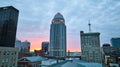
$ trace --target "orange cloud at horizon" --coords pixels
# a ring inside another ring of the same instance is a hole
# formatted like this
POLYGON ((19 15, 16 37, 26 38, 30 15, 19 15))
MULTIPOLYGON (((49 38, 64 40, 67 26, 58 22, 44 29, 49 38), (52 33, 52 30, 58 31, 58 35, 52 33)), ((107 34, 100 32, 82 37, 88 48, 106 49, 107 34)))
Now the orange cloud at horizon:
MULTIPOLYGON (((39 37, 29 37, 31 38, 27 38, 30 43, 31 43, 30 47, 30 51, 33 52, 35 50, 40 50, 41 48, 41 43, 43 42, 47 42, 45 41, 49 42, 49 38, 45 37, 37 38, 39 37)), ((75 45, 74 45, 70 42, 68 43, 67 44, 67 53, 69 49, 70 52, 81 52, 81 49, 75 45)), ((23 37, 23 38, 20 37, 21 40, 23 41, 27 40, 23 37)), ((70 39, 69 39, 69 41, 74 41, 70 39)), ((67 40, 67 42, 68 42, 68 41, 67 40)))
POLYGON ((30 51, 39 50, 41 49, 41 46, 42 42, 46 42, 47 41, 48 43, 48 38, 41 38, 43 39, 39 38, 32 38, 34 39, 30 39, 31 44, 30 51))
POLYGON ((69 49, 70 52, 81 52, 81 49, 77 48, 69 48, 68 46, 67 51, 67 53, 69 49))

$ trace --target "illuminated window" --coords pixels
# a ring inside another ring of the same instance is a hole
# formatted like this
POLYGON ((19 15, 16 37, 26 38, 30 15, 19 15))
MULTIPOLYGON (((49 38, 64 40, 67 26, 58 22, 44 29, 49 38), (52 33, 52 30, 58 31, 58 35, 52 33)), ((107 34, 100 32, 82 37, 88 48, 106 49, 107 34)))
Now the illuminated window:
POLYGON ((8 8, 5 7, 2 9, 6 10, 8 8))
POLYGON ((64 20, 60 20, 60 22, 64 22, 64 20))

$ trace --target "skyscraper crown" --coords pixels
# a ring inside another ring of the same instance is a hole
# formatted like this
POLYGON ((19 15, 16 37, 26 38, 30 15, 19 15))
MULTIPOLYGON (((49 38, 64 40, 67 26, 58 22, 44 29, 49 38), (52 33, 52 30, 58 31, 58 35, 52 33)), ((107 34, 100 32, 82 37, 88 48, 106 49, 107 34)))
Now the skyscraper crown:
POLYGON ((54 17, 54 19, 59 19, 64 17, 61 15, 62 14, 58 12, 54 17))
POLYGON ((64 18, 61 13, 58 12, 54 17, 52 21, 52 23, 64 23, 65 22, 64 18))

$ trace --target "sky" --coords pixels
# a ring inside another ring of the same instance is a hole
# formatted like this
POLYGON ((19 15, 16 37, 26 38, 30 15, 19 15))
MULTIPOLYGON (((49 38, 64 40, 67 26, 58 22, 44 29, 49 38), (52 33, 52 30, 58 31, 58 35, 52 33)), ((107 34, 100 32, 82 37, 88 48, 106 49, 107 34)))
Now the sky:
POLYGON ((19 10, 19 15, 17 33, 16 38, 22 41, 23 41, 27 40, 31 42, 31 51, 33 51, 35 49, 39 50, 41 46, 41 42, 45 41, 49 41, 50 33, 50 25, 53 18, 56 13, 59 12, 64 16, 65 22, 67 29, 67 50, 74 51, 81 51, 80 48, 80 31, 82 30, 85 32, 89 32, 88 20, 90 19, 91 25, 91 31, 94 32, 100 32, 100 38, 101 46, 105 43, 110 43, 110 39, 116 37, 120 37, 120 0, 0 0, 0 7, 5 6, 13 6, 19 10))

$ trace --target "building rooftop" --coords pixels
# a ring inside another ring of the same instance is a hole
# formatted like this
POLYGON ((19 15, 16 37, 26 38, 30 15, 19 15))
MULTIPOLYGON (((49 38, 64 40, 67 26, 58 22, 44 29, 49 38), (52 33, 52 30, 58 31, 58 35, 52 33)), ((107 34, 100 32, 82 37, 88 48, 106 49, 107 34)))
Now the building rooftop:
POLYGON ((115 37, 117 38, 110 38, 113 39, 120 39, 120 37, 115 37))
POLYGON ((100 35, 100 33, 98 32, 90 32, 88 33, 80 32, 81 35, 100 35))
POLYGON ((31 62, 42 61, 46 60, 46 59, 40 56, 34 56, 30 57, 24 57, 18 60, 21 61, 27 61, 31 62))
POLYGON ((107 46, 106 47, 111 45, 109 44, 105 43, 107 44, 103 44, 103 47, 107 46))
POLYGON ((18 13, 19 11, 19 10, 12 6, 3 6, 5 7, 0 7, 0 9, 5 9, 3 10, 9 9, 13 9, 17 11, 18 13))

